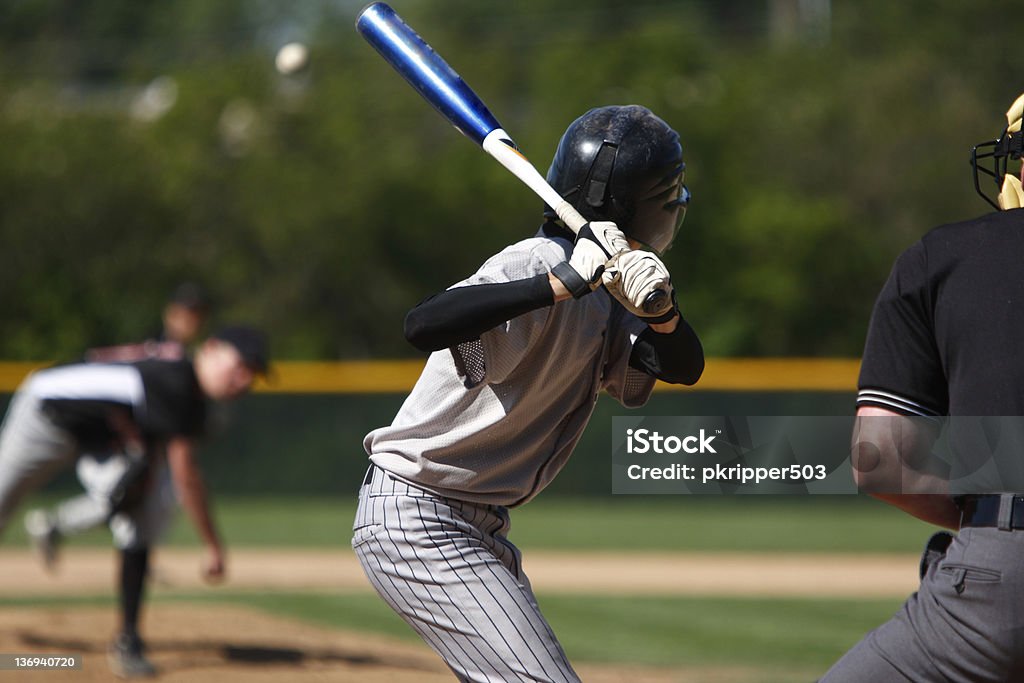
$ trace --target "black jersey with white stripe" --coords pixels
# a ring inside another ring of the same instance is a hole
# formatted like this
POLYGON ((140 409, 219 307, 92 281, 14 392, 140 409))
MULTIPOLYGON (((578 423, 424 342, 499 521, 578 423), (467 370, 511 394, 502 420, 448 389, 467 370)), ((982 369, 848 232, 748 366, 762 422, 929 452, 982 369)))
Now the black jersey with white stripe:
POLYGON ((901 254, 876 302, 869 327, 859 381, 858 405, 875 405, 908 415, 1024 415, 1024 208, 989 214, 974 220, 937 227, 901 254))
POLYGON ((204 428, 207 407, 192 364, 189 360, 167 361, 150 359, 131 363, 82 363, 60 366, 36 372, 27 383, 26 390, 37 398, 54 423, 72 433, 83 447, 105 447, 117 441, 116 416, 121 415, 130 419, 148 443, 160 442, 174 436, 199 436, 204 428))

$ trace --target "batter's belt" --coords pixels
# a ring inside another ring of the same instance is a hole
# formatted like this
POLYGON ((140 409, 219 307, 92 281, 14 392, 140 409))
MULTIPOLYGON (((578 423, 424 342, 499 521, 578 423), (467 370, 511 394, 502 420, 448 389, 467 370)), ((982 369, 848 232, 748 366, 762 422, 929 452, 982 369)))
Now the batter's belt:
POLYGON ((968 527, 995 527, 1006 530, 1019 529, 1024 529, 1024 495, 1008 494, 974 495, 969 495, 956 498, 961 510, 961 528, 968 527))

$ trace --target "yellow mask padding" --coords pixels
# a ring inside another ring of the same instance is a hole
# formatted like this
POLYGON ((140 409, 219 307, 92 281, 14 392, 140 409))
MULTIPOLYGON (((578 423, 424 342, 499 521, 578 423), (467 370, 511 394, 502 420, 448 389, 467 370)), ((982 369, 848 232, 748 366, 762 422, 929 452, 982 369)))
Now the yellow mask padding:
POLYGON ((1008 173, 1004 178, 1002 189, 998 197, 998 204, 1002 210, 1009 210, 1024 207, 1024 189, 1020 179, 1008 173))

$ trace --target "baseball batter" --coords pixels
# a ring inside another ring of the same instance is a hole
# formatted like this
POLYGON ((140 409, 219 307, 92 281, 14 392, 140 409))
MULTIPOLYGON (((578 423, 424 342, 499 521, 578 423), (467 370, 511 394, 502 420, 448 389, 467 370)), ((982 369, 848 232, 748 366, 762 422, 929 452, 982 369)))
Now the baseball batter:
POLYGON ((657 255, 670 247, 688 206, 682 151, 677 132, 647 109, 634 105, 595 108, 573 122, 561 138, 547 180, 590 221, 576 238, 551 214, 536 235, 512 245, 487 260, 475 274, 413 307, 406 319, 406 337, 418 349, 432 351, 421 376, 391 425, 371 431, 363 442, 371 462, 360 495, 352 544, 366 573, 381 596, 440 655, 461 681, 577 681, 577 676, 537 604, 515 546, 508 541, 509 508, 528 502, 559 473, 584 430, 600 392, 605 390, 627 408, 645 404, 656 378, 673 383, 695 384, 703 370, 703 352, 697 336, 675 307, 659 317, 646 317, 641 304, 654 289, 671 289, 669 273, 657 255))
MULTIPOLYGON (((935 228, 900 256, 876 302, 869 329, 859 382, 858 425, 880 449, 879 471, 899 471, 902 453, 930 452, 936 434, 901 416, 1024 416, 1024 268, 1020 265, 1024 249, 1024 170, 1015 166, 1024 148, 1024 94, 1007 111, 1008 125, 998 140, 975 147, 975 187, 998 211, 970 221, 935 228), (996 201, 980 189, 979 170, 995 178, 996 201), (983 159, 992 159, 992 171, 978 165, 983 159)), ((919 518, 960 532, 938 532, 929 542, 921 561, 921 587, 892 619, 867 635, 821 679, 823 683, 883 682, 964 683, 1024 681, 1024 491, 951 497, 926 488, 930 495, 881 494, 877 496, 919 518)), ((874 476, 876 469, 864 467, 858 479, 862 486, 874 476)))
POLYGON ((266 371, 267 352, 264 334, 247 327, 227 327, 202 344, 193 361, 146 360, 134 363, 80 363, 41 370, 29 376, 14 394, 0 433, 0 532, 25 494, 41 486, 85 452, 115 461, 102 509, 109 516, 121 557, 120 591, 122 627, 110 650, 113 671, 123 676, 150 675, 155 671, 145 656, 137 625, 148 566, 149 548, 164 528, 166 499, 148 494, 155 482, 171 477, 180 499, 207 548, 205 574, 214 578, 224 574, 224 554, 207 502, 206 489, 194 457, 195 440, 203 431, 207 399, 229 400, 248 391, 256 374, 266 371))

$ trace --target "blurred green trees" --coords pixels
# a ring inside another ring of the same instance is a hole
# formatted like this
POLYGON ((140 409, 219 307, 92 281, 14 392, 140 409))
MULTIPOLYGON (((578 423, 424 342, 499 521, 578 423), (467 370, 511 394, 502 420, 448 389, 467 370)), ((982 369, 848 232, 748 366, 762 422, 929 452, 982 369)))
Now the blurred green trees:
MULTIPOLYGON (((75 356, 87 345, 131 340, 151 332, 163 299, 179 279, 198 279, 214 291, 221 319, 249 319, 269 328, 281 358, 385 357, 414 354, 400 337, 403 313, 420 299, 467 275, 495 250, 536 230, 541 202, 444 122, 358 36, 351 26, 362 1, 298 2, 172 0, 11 0, 0 6, 0 358, 33 360, 75 356), (307 41, 313 54, 308 70, 286 77, 273 70, 274 51, 292 38, 307 41)), ((967 162, 970 146, 1000 133, 1004 110, 1024 85, 1014 62, 1015 26, 999 1, 818 2, 830 12, 811 29, 784 21, 800 3, 783 0, 648 2, 524 0, 515 3, 392 1, 392 5, 470 82, 542 172, 565 125, 592 105, 633 102, 647 105, 682 132, 693 199, 681 236, 668 256, 684 311, 704 338, 708 355, 859 355, 872 302, 895 255, 932 226, 982 213, 987 207, 974 195, 967 162)))

